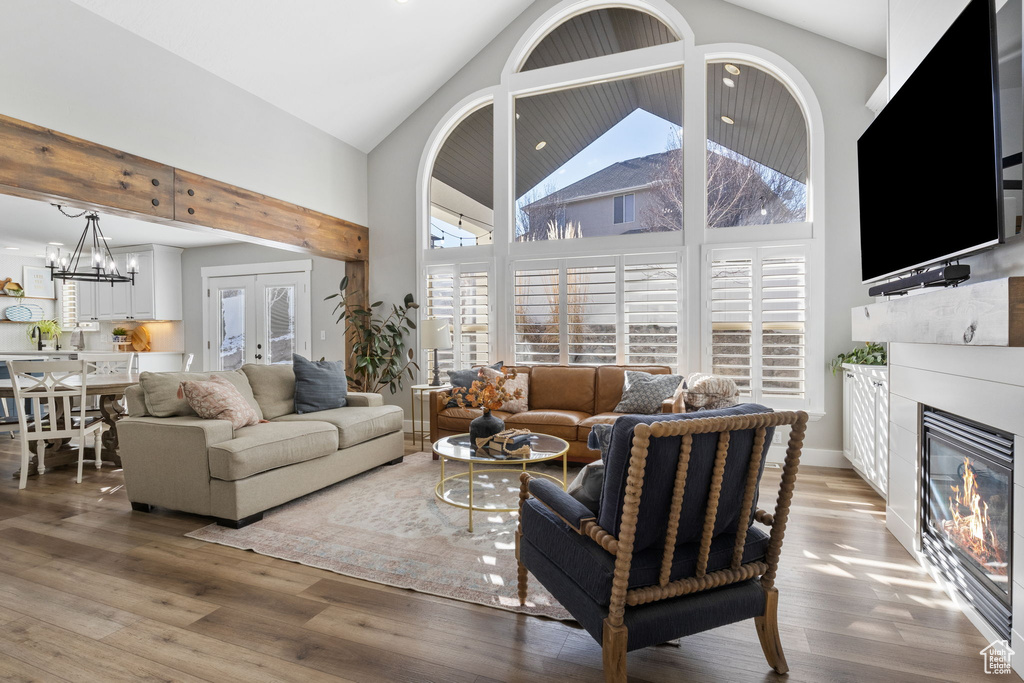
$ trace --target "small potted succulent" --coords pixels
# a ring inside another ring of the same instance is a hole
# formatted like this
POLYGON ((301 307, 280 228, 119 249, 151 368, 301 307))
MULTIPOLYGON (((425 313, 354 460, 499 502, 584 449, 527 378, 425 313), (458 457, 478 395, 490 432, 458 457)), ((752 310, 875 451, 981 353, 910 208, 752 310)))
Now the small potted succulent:
POLYGON ((123 344, 128 343, 128 332, 125 328, 121 327, 117 327, 112 330, 112 339, 113 343, 118 344, 123 344))
POLYGON ((516 389, 510 393, 505 387, 505 383, 516 376, 515 370, 492 381, 481 379, 473 382, 470 387, 454 387, 445 398, 454 399, 460 408, 468 406, 482 409, 482 415, 474 419, 470 424, 470 438, 471 448, 476 448, 478 439, 486 439, 505 430, 504 422, 491 412, 498 409, 507 401, 522 398, 522 389, 516 389))

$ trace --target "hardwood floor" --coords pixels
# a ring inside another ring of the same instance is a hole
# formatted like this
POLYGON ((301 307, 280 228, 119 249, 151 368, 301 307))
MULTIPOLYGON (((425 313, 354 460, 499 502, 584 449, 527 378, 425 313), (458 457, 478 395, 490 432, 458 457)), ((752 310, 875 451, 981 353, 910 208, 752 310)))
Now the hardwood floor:
MULTIPOLYGON (((76 486, 70 468, 31 478, 27 490, 17 490, 17 441, 0 440, 0 679, 24 681, 364 681, 601 681, 601 649, 585 632, 567 625, 384 586, 185 537, 186 533, 210 522, 205 518, 159 510, 150 514, 130 512, 119 471, 87 467, 84 482, 76 486)), ((987 681, 978 652, 987 643, 884 528, 884 503, 851 471, 805 468, 800 473, 779 574, 781 637, 792 672, 776 677, 763 659, 752 620, 683 639, 681 645, 650 648, 629 654, 630 681, 764 681, 987 681)), ((761 506, 769 509, 780 472, 766 470, 761 506)))

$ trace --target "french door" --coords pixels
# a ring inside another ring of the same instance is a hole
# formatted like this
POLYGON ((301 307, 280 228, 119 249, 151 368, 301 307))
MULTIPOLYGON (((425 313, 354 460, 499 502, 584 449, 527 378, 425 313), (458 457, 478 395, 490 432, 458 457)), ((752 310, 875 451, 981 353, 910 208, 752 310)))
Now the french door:
POLYGON ((309 356, 311 330, 309 272, 208 277, 208 317, 205 367, 209 370, 236 370, 246 363, 267 364, 291 364, 293 353, 309 356))

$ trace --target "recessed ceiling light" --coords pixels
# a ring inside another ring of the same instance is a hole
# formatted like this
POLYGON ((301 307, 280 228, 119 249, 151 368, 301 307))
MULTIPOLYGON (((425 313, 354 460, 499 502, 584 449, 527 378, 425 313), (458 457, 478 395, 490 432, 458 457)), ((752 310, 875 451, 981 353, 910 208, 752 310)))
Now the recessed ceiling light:
POLYGON ((727 87, 734 88, 736 84, 734 80, 728 77, 724 77, 723 82, 727 87))
POLYGON ((539 141, 535 147, 537 151, 541 150, 547 145, 546 141, 539 141))
POLYGON ((19 250, 19 248, 18 247, 14 247, 8 246, 9 247, 5 247, 5 249, 10 250, 19 250))
POLYGON ((727 72, 733 75, 738 75, 741 73, 740 68, 733 64, 727 63, 724 67, 727 72))
POLYGON ((400 4, 404 4, 409 1, 407 0, 395 0, 400 4))
POLYGON ((723 122, 727 124, 732 125, 735 123, 734 119, 728 116, 723 115, 720 117, 723 122))
POLYGON ((48 242, 49 245, 58 246, 64 246, 64 243, 56 242, 48 242))
POLYGON ((104 236, 103 235, 102 239, 105 240, 109 241, 113 239, 112 237, 104 236))

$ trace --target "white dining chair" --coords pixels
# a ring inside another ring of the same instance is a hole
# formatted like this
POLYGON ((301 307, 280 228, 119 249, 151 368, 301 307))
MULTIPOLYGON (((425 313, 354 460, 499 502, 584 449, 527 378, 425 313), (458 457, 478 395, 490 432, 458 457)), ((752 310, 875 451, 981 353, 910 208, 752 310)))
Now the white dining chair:
POLYGON ((19 489, 26 488, 31 453, 30 442, 35 440, 39 475, 45 474, 46 440, 77 439, 79 452, 77 482, 82 483, 86 439, 95 434, 95 466, 100 469, 102 458, 102 443, 98 437, 102 427, 102 421, 89 419, 86 414, 86 402, 88 377, 86 360, 74 361, 7 361, 19 420, 19 433, 21 440, 21 469, 19 489))
POLYGON ((138 372, 138 354, 134 352, 127 352, 123 353, 79 353, 78 358, 87 362, 89 366, 86 374, 95 375, 106 375, 123 373, 138 372))
POLYGON ((189 371, 194 358, 194 353, 189 353, 184 356, 182 366, 182 371, 187 372, 189 371))

